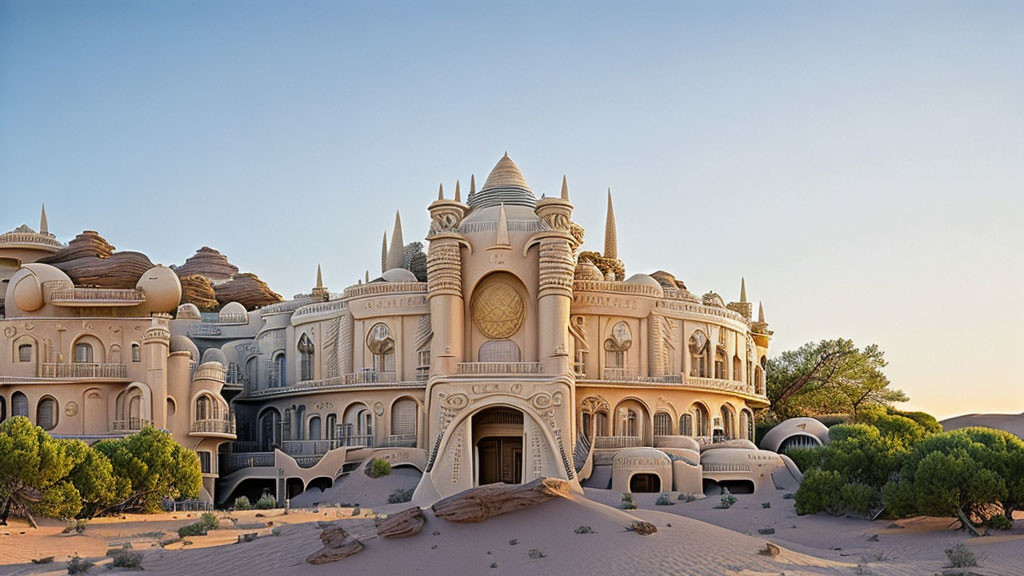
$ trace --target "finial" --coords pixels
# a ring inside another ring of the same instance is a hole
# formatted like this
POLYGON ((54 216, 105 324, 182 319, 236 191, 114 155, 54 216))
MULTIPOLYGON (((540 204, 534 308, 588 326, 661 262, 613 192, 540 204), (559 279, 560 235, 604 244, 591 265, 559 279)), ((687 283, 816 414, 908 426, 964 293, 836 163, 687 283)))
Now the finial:
POLYGON ((370 281, 370 277, 368 269, 365 272, 365 282, 368 284, 370 281))
POLYGON ((617 240, 615 219, 610 188, 609 187, 608 194, 605 233, 605 240, 604 257, 610 259, 617 259, 617 240))
POLYGON ((386 270, 399 268, 403 268, 404 262, 404 244, 402 234, 402 228, 401 224, 400 213, 396 211, 395 223, 392 235, 390 247, 388 251, 386 264, 387 264, 386 270))
POLYGON ((474 174, 471 174, 471 179, 469 196, 473 196, 476 193, 475 176, 474 174))
POLYGON ((502 202, 499 207, 499 208, 495 246, 510 246, 509 235, 507 220, 504 204, 502 202))
POLYGON ((441 201, 444 200, 443 191, 443 183, 439 183, 439 189, 438 196, 437 200, 441 201))
POLYGON ((509 158, 509 156, 507 150, 504 153, 503 159, 504 158, 509 158))
POLYGON ((747 303, 747 298, 745 284, 745 278, 741 277, 741 281, 740 300, 741 303, 747 303))
POLYGON ((758 320, 759 323, 765 323, 765 319, 763 307, 763 302, 759 301, 758 320))
POLYGON ((316 289, 317 288, 323 288, 323 286, 322 273, 320 264, 318 264, 317 269, 316 289))
POLYGON ((456 182, 454 201, 455 199, 455 202, 461 202, 460 183, 458 179, 456 182))
POLYGON ((383 236, 382 248, 381 259, 381 273, 386 272, 387 268, 388 246, 387 233, 385 229, 383 236))
POLYGON ((44 235, 48 234, 48 223, 46 214, 45 209, 45 204, 42 204, 40 222, 40 227, 39 232, 44 235))
POLYGON ((569 201, 569 193, 567 183, 567 179, 565 175, 563 175, 563 179, 561 189, 561 200, 569 201))

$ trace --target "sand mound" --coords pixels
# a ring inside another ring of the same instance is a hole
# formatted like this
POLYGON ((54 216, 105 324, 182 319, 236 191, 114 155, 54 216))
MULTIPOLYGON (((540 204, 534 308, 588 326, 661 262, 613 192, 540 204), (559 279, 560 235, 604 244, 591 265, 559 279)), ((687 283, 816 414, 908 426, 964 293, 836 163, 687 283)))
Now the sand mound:
POLYGON ((421 473, 413 467, 394 467, 390 475, 378 478, 372 478, 363 473, 363 467, 359 468, 337 480, 333 487, 323 491, 317 488, 311 488, 292 499, 292 507, 309 507, 318 503, 323 505, 344 503, 349 504, 357 504, 375 509, 388 504, 388 496, 397 489, 415 489, 421 477, 421 473))

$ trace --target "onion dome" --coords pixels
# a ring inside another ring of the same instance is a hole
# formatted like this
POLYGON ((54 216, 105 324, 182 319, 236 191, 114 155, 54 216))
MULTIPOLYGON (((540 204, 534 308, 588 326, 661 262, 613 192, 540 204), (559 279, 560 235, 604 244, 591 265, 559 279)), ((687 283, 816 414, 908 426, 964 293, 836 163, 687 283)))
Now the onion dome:
POLYGON ((213 362, 217 362, 224 366, 228 365, 227 357, 221 349, 217 348, 209 348, 202 355, 202 363, 213 362))
POLYGON ((494 167, 480 191, 472 194, 468 200, 468 205, 472 208, 496 207, 502 204, 509 206, 524 206, 532 209, 536 207, 536 198, 516 164, 511 160, 506 152, 494 167))

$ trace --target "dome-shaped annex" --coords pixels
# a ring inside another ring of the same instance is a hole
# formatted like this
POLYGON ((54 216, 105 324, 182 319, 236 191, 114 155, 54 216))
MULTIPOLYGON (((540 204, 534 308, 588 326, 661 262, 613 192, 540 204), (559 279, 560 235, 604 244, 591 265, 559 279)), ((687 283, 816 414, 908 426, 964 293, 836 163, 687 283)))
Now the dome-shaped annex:
POLYGON ((502 204, 509 206, 525 206, 531 208, 536 208, 536 198, 519 169, 506 153, 492 170, 480 191, 470 196, 467 203, 472 209, 498 206, 502 204))
POLYGON ((198 348, 194 342, 188 337, 179 334, 171 336, 169 347, 171 353, 178 352, 188 352, 193 360, 194 361, 198 360, 200 356, 198 348))
POLYGON ((625 281, 627 283, 647 286, 656 290, 659 294, 663 294, 663 289, 660 283, 650 275, 637 273, 633 275, 625 281))
POLYGON ((247 312, 244 306, 238 302, 233 301, 223 306, 219 313, 218 322, 229 323, 242 323, 247 322, 247 312))
POLYGON ((135 288, 142 291, 145 296, 147 306, 151 311, 168 312, 174 310, 181 300, 182 290, 180 281, 176 273, 169 268, 159 265, 146 271, 138 281, 135 288))
POLYGON ((217 348, 209 348, 202 355, 202 363, 211 362, 217 362, 225 366, 228 364, 226 356, 223 351, 217 348))
POLYGON ((201 320, 201 314, 197 306, 191 302, 182 304, 177 308, 176 319, 183 320, 201 320))
POLYGON ((589 261, 580 261, 575 270, 575 280, 594 281, 604 281, 604 276, 600 269, 593 263, 589 261))
POLYGON ((416 276, 409 270, 402 268, 394 268, 383 272, 382 279, 386 282, 416 282, 417 280, 416 276))
POLYGON ((761 449, 776 452, 782 452, 791 446, 802 447, 820 446, 829 443, 829 432, 827 427, 820 421, 814 418, 804 417, 799 417, 786 420, 769 430, 762 439, 760 445, 761 449))

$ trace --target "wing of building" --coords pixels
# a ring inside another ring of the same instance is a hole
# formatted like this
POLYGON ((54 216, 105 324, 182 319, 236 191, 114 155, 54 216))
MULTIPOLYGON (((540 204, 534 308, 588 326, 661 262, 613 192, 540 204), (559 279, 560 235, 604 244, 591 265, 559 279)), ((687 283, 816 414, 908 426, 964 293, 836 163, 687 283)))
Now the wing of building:
MULTIPOLYGON (((452 198, 441 193, 428 207, 430 223, 426 253, 403 243, 400 218, 382 248, 380 273, 332 295, 319 276, 311 294, 252 310, 230 302, 217 313, 203 313, 193 304, 178 305, 182 286, 170 268, 154 267, 130 290, 77 287, 55 266, 29 262, 0 243, 0 263, 11 264, 3 330, 8 350, 0 361, 0 417, 23 413, 58 435, 98 437, 123 433, 148 423, 171 430, 179 440, 203 454, 206 497, 220 500, 269 490, 284 500, 312 486, 323 487, 372 456, 419 468, 424 473, 414 498, 425 502, 481 484, 526 482, 544 476, 641 488, 648 481, 700 488, 702 477, 737 470, 731 462, 697 464, 702 448, 717 444, 752 447, 755 413, 767 407, 764 370, 771 334, 761 312, 756 321, 742 285, 738 302, 727 303, 712 291, 698 298, 667 273, 629 275, 618 257, 614 213, 609 191, 603 253, 581 251, 584 231, 575 221, 566 181, 558 192, 538 199, 507 153, 477 191, 474 180, 464 202, 458 185, 452 198)), ((36 249, 44 256, 61 248, 51 237, 36 249)))

